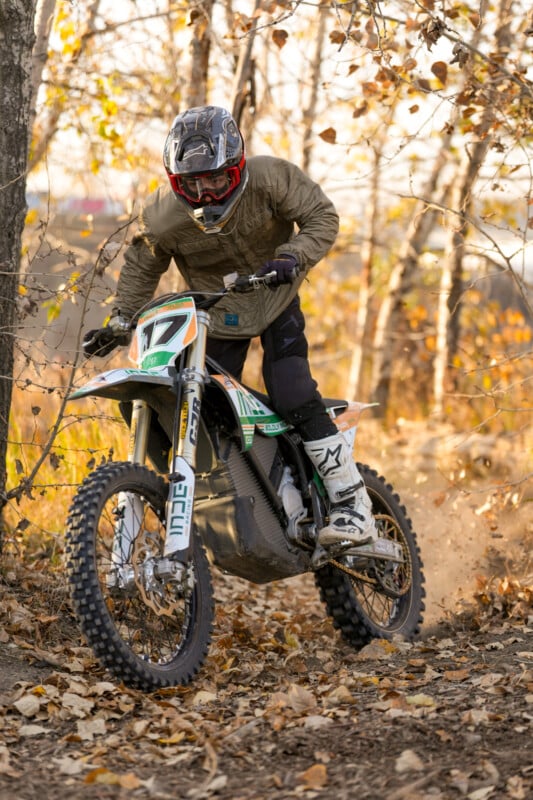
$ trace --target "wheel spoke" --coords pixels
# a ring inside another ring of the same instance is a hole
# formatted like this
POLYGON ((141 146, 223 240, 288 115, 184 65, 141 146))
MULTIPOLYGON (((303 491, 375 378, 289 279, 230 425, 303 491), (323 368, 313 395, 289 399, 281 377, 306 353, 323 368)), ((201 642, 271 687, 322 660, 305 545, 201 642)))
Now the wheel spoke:
POLYGON ((213 613, 211 583, 205 554, 195 540, 192 563, 187 566, 171 564, 164 558, 166 485, 162 479, 146 468, 126 463, 104 465, 92 473, 79 490, 71 508, 67 538, 67 571, 72 589, 74 607, 82 630, 100 661, 125 683, 149 690, 162 686, 188 682, 199 668, 205 657, 209 643, 213 613))

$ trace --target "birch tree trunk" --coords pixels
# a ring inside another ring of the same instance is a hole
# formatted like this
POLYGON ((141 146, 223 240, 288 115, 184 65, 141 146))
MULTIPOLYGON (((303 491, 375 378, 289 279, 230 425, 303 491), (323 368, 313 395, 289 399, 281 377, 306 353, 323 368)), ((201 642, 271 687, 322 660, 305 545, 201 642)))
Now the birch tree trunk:
MULTIPOLYGON (((0 4, 0 106, 2 110, 0 122, 0 203, 0 275, 2 288, 0 298, 0 516, 5 506, 6 475, 6 458, 12 389, 14 354, 14 339, 16 327, 16 304, 20 264, 21 240, 27 206, 25 198, 31 99, 32 93, 31 76, 35 7, 34 0, 3 0, 0 4)), ((0 549, 2 542, 3 525, 0 517, 0 549)))
POLYGON ((317 10, 318 16, 315 40, 315 49, 311 64, 310 85, 310 97, 309 102, 303 113, 304 130, 303 137, 303 149, 302 168, 305 173, 309 172, 312 154, 313 128, 316 116, 317 105, 318 101, 324 40, 325 40, 327 14, 329 9, 323 4, 317 10))
MULTIPOLYGON (((485 106, 479 126, 476 140, 471 147, 464 147, 457 175, 454 180, 450 204, 454 214, 444 251, 447 255, 444 261, 439 291, 436 344, 433 380, 433 412, 438 417, 443 415, 447 371, 457 347, 458 339, 463 277, 463 263, 466 239, 472 207, 472 190, 486 155, 493 142, 499 89, 502 73, 496 72, 491 78, 485 93, 485 106)), ((499 66, 504 64, 512 46, 510 28, 513 0, 501 0, 498 10, 498 20, 495 33, 495 51, 499 66)))
POLYGON ((363 360, 368 334, 369 311, 372 285, 373 281, 372 270, 379 214, 379 197, 381 149, 374 149, 374 157, 369 196, 365 209, 364 222, 364 235, 361 246, 361 262, 360 285, 358 296, 358 309, 356 319, 356 328, 346 390, 346 394, 349 399, 356 399, 361 391, 363 360))
POLYGON ((429 198, 434 198, 442 171, 447 161, 451 137, 451 133, 445 136, 438 155, 433 164, 431 172, 422 192, 422 198, 417 201, 402 245, 398 253, 398 257, 389 278, 386 292, 378 313, 373 344, 372 388, 371 397, 378 405, 375 412, 376 416, 385 416, 389 400, 395 349, 395 333, 399 328, 399 324, 402 313, 402 300, 411 285, 413 276, 418 266, 418 259, 432 229, 436 213, 429 204, 429 198))

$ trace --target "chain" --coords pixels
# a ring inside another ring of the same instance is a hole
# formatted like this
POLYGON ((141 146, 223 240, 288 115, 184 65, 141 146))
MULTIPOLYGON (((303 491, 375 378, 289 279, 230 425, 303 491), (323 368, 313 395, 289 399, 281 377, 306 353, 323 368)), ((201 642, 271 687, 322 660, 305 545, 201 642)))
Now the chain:
POLYGON ((330 559, 328 563, 336 567, 342 571, 359 580, 366 583, 372 584, 376 584, 378 583, 377 579, 368 576, 358 572, 344 564, 334 559, 330 559))
MULTIPOLYGON (((330 559, 329 563, 354 578, 362 582, 373 585, 383 585, 380 581, 365 574, 361 573, 334 559, 330 559)), ((404 585, 401 590, 395 588, 394 592, 397 597, 404 596, 410 590, 412 581, 412 563, 408 557, 404 566, 406 579, 404 585)), ((392 516, 384 515, 376 515, 375 519, 393 526, 396 531, 401 531, 401 530, 392 516)))

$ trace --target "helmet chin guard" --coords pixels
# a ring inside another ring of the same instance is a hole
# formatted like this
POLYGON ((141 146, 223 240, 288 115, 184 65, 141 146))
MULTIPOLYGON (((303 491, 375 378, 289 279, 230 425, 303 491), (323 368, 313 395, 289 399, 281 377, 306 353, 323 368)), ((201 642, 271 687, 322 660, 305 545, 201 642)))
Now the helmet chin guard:
POLYGON ((173 191, 197 226, 205 233, 218 233, 232 216, 245 188, 247 181, 246 159, 243 138, 234 119, 228 111, 216 106, 203 106, 190 109, 176 116, 164 146, 163 161, 173 191))
POLYGON ((212 203, 199 207, 191 209, 190 215, 199 228, 206 234, 215 233, 219 233, 229 221, 237 207, 248 179, 247 174, 241 183, 242 187, 238 195, 222 205, 212 203))

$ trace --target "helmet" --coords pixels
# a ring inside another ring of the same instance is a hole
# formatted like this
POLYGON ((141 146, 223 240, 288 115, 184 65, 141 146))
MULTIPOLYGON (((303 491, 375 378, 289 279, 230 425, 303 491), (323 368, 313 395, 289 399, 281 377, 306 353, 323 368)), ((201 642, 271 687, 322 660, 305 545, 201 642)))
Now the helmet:
POLYGON ((224 109, 216 106, 203 106, 190 109, 176 116, 164 146, 163 161, 173 190, 176 196, 184 205, 194 222, 206 233, 215 233, 221 230, 232 215, 244 190, 247 180, 246 162, 243 138, 232 115, 224 109))

